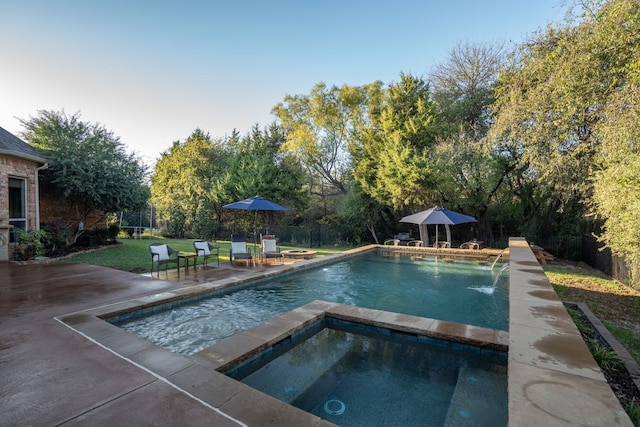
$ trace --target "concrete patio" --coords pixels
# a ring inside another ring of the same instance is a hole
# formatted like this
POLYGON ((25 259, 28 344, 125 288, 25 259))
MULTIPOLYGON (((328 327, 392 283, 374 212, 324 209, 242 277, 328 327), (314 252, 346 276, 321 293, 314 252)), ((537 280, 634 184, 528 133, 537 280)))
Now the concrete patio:
POLYGON ((172 290, 185 286, 175 282, 159 280, 90 265, 54 263, 50 264, 19 265, 4 262, 0 264, 0 363, 2 375, 0 375, 0 424, 9 426, 96 425, 175 425, 196 426, 207 425, 234 426, 238 424, 215 412, 149 373, 125 361, 97 345, 55 320, 57 316, 119 301, 172 290))

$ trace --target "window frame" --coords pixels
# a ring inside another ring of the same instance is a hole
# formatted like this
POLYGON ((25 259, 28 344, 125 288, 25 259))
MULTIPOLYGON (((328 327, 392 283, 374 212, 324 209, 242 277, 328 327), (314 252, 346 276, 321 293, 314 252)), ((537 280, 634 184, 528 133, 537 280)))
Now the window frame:
POLYGON ((10 231, 10 243, 15 243, 18 241, 17 234, 17 229, 21 229, 28 232, 28 179, 24 177, 14 176, 9 176, 7 181, 8 187, 8 198, 9 224, 14 226, 10 231), (15 195, 11 193, 20 191, 20 212, 23 216, 20 217, 12 216, 14 210, 13 207, 14 199, 15 195), (20 182, 20 186, 12 185, 12 181, 16 181, 20 182))

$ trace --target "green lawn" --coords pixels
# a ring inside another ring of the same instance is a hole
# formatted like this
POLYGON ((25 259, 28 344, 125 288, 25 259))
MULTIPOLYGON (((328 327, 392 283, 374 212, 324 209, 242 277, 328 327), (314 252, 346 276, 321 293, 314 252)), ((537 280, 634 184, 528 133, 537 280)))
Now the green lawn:
MULTIPOLYGON (((166 243, 173 249, 183 252, 194 252, 193 240, 181 239, 145 238, 141 239, 119 239, 120 245, 104 248, 98 251, 90 253, 78 253, 60 260, 59 262, 83 263, 108 267, 128 272, 139 273, 149 272, 151 268, 151 257, 148 248, 151 243, 166 243)), ((220 248, 220 261, 228 261, 231 243, 227 241, 218 241, 217 244, 220 248)), ((324 256, 350 249, 345 247, 338 248, 332 247, 312 249, 317 252, 317 256, 324 256)), ((281 246, 280 250, 305 249, 297 247, 281 246)))
POLYGON ((589 308, 606 326, 609 330, 640 364, 640 302, 640 292, 622 284, 583 264, 573 265, 569 264, 563 265, 556 264, 545 267, 545 272, 561 300, 565 301, 585 303, 589 308))

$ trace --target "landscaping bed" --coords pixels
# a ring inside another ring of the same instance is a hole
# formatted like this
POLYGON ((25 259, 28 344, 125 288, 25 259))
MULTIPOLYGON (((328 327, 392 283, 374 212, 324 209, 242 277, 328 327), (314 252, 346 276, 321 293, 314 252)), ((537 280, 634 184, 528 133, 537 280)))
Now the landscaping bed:
POLYGON ((545 267, 545 272, 582 335, 599 365, 607 381, 636 426, 640 426, 640 369, 638 365, 640 358, 640 292, 618 282, 598 271, 582 263, 571 263, 560 261, 545 267))
MULTIPOLYGON (((599 365, 609 385, 625 408, 635 402, 636 408, 640 408, 640 368, 638 364, 625 349, 610 333, 584 304, 578 303, 564 302, 565 306, 599 365)), ((635 420, 636 426, 639 420, 635 420)))

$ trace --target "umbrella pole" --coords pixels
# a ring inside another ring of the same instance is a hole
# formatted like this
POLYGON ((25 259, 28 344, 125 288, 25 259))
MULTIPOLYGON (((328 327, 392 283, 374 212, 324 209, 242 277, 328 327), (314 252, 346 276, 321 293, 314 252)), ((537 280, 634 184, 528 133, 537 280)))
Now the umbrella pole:
POLYGON ((258 252, 257 251, 257 218, 258 212, 256 209, 254 216, 254 256, 257 256, 258 252))

